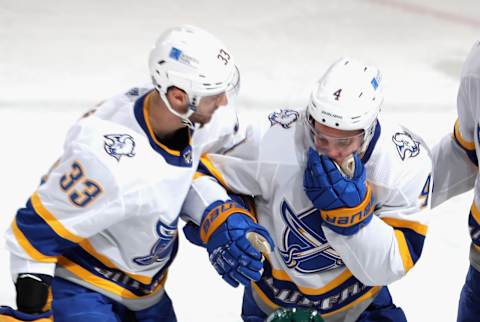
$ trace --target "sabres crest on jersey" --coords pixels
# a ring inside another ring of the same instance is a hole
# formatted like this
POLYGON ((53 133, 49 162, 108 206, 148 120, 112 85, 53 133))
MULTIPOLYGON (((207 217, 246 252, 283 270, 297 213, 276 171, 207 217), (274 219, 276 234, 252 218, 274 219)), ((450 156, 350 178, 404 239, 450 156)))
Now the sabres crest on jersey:
POLYGON ((297 111, 289 109, 281 109, 278 111, 276 111, 270 114, 269 114, 268 118, 271 124, 271 126, 273 126, 277 124, 281 126, 286 129, 290 127, 294 122, 298 120, 299 116, 299 114, 297 111))
POLYGON ((156 231, 159 237, 159 238, 152 247, 149 255, 134 258, 133 260, 136 264, 144 266, 153 264, 154 263, 166 262, 170 257, 171 252, 174 245, 174 241, 177 236, 177 220, 171 225, 167 225, 158 220, 156 227, 156 231))
POLYGON ((297 215, 285 199, 281 205, 281 212, 282 218, 286 225, 282 240, 282 249, 280 249, 281 256, 288 267, 303 273, 312 273, 324 271, 336 268, 345 265, 340 257, 328 243, 322 230, 321 225, 321 218, 316 208, 311 208, 297 215))
POLYGON ((142 96, 150 90, 150 89, 142 87, 133 87, 124 94, 132 101, 134 101, 137 99, 141 96, 142 96))
POLYGON ((420 143, 414 140, 410 134, 406 132, 398 132, 392 136, 392 140, 396 146, 397 151, 401 159, 404 160, 409 157, 412 158, 417 156, 420 152, 420 143))
POLYGON ((133 137, 127 134, 111 134, 107 135, 104 135, 105 140, 104 144, 104 148, 107 153, 113 157, 119 162, 122 156, 132 157, 136 154, 134 153, 135 143, 133 137))

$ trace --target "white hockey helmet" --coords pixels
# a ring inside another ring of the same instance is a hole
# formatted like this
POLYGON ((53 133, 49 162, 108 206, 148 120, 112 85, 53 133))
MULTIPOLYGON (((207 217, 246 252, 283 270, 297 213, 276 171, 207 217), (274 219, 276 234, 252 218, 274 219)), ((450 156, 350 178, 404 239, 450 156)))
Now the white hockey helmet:
POLYGON ((188 118, 196 109, 201 97, 216 95, 223 93, 235 95, 239 88, 240 76, 230 51, 215 36, 200 28, 189 25, 181 25, 167 30, 159 37, 150 53, 149 62, 149 68, 153 83, 170 112, 180 117, 185 124, 191 127, 193 126, 188 118), (189 103, 189 110, 184 114, 174 111, 166 97, 167 91, 172 85, 184 91, 188 95, 189 103))
POLYGON ((344 57, 332 64, 322 77, 315 85, 312 91, 310 100, 307 110, 307 117, 305 117, 311 127, 314 120, 329 127, 347 131, 356 130, 364 130, 364 141, 363 150, 369 142, 373 134, 378 116, 383 102, 383 95, 380 69, 373 66, 369 66, 348 57, 344 57))

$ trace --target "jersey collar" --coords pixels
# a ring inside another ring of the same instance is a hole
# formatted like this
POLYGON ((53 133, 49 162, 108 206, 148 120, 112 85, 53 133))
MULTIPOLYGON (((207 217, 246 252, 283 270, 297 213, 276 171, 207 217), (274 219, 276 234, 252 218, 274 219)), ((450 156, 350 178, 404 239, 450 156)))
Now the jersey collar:
POLYGON ((362 161, 365 165, 367 163, 371 156, 378 140, 380 136, 381 132, 381 128, 380 123, 378 120, 377 123, 375 127, 374 133, 372 137, 362 158, 362 161))
POLYGON ((134 114, 137 121, 145 133, 152 148, 157 152, 162 155, 166 162, 171 165, 183 167, 192 167, 192 161, 191 132, 188 146, 181 151, 170 149, 159 141, 156 137, 153 131, 150 123, 149 112, 151 105, 151 98, 154 91, 150 91, 137 100, 134 105, 134 114))

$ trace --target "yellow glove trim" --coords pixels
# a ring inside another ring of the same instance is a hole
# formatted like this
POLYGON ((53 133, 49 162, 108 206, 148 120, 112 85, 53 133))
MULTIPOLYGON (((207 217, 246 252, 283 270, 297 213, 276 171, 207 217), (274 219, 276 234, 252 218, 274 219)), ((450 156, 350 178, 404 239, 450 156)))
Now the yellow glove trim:
POLYGON ((372 194, 370 185, 367 184, 367 191, 366 195, 364 199, 358 206, 351 208, 340 208, 332 210, 320 210, 320 213, 323 220, 334 226, 343 227, 350 227, 355 225, 363 221, 371 215, 374 210, 374 205, 372 202, 372 194))

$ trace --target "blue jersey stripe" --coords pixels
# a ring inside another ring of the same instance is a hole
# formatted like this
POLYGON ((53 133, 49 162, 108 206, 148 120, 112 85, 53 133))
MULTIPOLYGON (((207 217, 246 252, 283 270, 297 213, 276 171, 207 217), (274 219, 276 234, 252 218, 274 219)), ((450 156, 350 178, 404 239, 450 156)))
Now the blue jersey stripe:
POLYGON ((73 248, 68 250, 64 253, 64 257, 70 261, 73 262, 86 270, 90 273, 98 277, 114 283, 138 296, 143 296, 147 295, 156 288, 156 286, 176 256, 178 249, 178 237, 174 243, 170 257, 162 269, 157 272, 152 278, 152 282, 149 284, 144 284, 128 276, 128 275, 117 269, 109 267, 105 265, 97 259, 80 247, 73 248))
POLYGON ((425 236, 421 234, 419 234, 413 230, 408 228, 398 227, 394 227, 395 230, 399 230, 400 231, 404 234, 407 245, 409 252, 414 264, 418 261, 422 252, 425 238, 425 236))
POLYGON ((63 250, 76 246, 76 244, 58 235, 36 212, 33 207, 30 198, 25 207, 18 210, 15 219, 18 227, 33 247, 41 253, 48 256, 57 256, 61 254, 63 250))
POLYGON ((373 289, 373 287, 365 285, 353 276, 350 277, 337 286, 330 290, 323 293, 314 295, 310 294, 309 295, 303 294, 293 282, 276 279, 272 274, 272 268, 267 259, 264 263, 264 271, 262 279, 254 283, 267 299, 274 304, 283 307, 304 307, 315 308, 322 314, 327 314, 346 307, 356 300, 360 298, 373 289))

